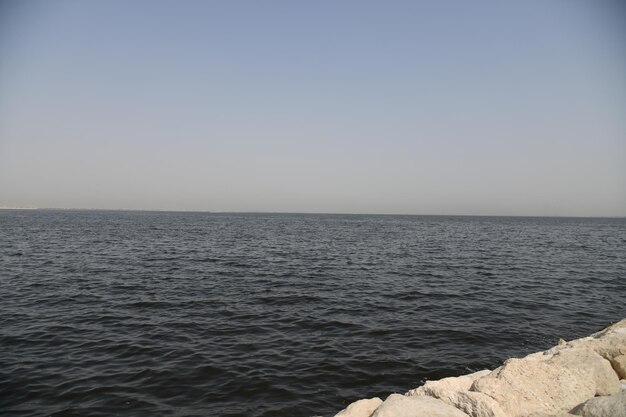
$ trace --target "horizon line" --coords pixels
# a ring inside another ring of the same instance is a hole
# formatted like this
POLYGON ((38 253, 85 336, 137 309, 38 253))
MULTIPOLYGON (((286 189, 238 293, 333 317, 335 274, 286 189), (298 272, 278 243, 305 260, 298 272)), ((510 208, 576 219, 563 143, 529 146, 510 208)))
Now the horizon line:
POLYGON ((543 215, 513 214, 448 214, 444 213, 440 214, 424 213, 419 214, 415 213, 376 213, 354 212, 314 212, 282 211, 240 211, 232 210, 222 211, 179 209, 145 209, 123 208, 85 208, 67 207, 63 208, 57 207, 16 207, 0 206, 0 211, 5 210, 28 211, 26 210, 57 211, 104 211, 127 212, 144 212, 167 213, 194 213, 217 214, 274 214, 297 215, 336 215, 369 216, 413 216, 436 217, 516 217, 539 218, 596 218, 619 219, 626 218, 626 215, 543 215))

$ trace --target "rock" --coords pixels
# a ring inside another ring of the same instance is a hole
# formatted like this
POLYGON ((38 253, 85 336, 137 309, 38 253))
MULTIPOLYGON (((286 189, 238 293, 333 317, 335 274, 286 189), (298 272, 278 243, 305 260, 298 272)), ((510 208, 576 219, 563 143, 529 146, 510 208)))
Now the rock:
POLYGON ((349 405, 343 410, 336 414, 335 417, 370 417, 375 410, 381 405, 383 401, 377 397, 372 398, 359 400, 354 402, 349 405))
POLYGON ((375 411, 372 417, 468 417, 467 414, 447 404, 440 400, 425 396, 406 396, 398 394, 391 394, 375 411))
POLYGON ((569 369, 556 361, 552 355, 545 360, 540 360, 535 357, 531 359, 508 359, 505 364, 488 375, 478 379, 473 383, 471 390, 485 394, 496 400, 500 405, 504 412, 513 417, 523 416, 534 413, 553 414, 561 412, 566 412, 595 395, 596 391, 596 385, 593 372, 582 374, 576 369, 569 369))
POLYGON ((559 346, 554 347, 549 351, 557 351, 560 349, 573 348, 583 348, 593 350, 606 359, 610 360, 618 356, 626 354, 626 318, 588 337, 575 340, 559 346))
POLYGON ((469 391, 474 381, 491 373, 489 370, 482 370, 470 374, 457 377, 450 377, 435 381, 428 381, 422 386, 407 392, 407 396, 428 396, 439 399, 444 402, 464 412, 472 417, 507 417, 495 400, 482 393, 469 391))
POLYGON ((620 392, 620 383, 609 361, 605 359, 595 352, 587 349, 567 349, 559 352, 552 357, 548 362, 555 366, 563 367, 576 372, 580 375, 586 377, 591 377, 596 387, 595 394, 601 396, 614 394, 620 392))
POLYGON ((615 410, 626 413, 625 399, 626 391, 626 318, 588 337, 570 341, 559 340, 559 344, 551 349, 529 355, 521 359, 510 359, 493 371, 480 371, 473 374, 427 382, 422 386, 407 392, 406 396, 391 394, 382 404, 380 399, 362 400, 352 404, 335 417, 441 417, 572 417, 574 408, 578 415, 589 417, 626 417, 622 414, 615 414, 615 410))
POLYGON ((613 368, 618 375, 621 379, 626 379, 626 355, 620 355, 610 359, 611 364, 613 368))
POLYGON ((464 412, 471 417, 508 417, 497 402, 492 398, 480 392, 462 391, 447 389, 434 386, 425 386, 423 390, 413 395, 426 395, 440 400, 464 412))
POLYGON ((609 396, 599 397, 593 398, 578 406, 571 411, 572 414, 585 417, 626 417, 626 391, 622 391, 621 393, 609 396))
POLYGON ((552 414, 567 412, 577 405, 597 395, 607 395, 619 392, 621 385, 609 362, 592 350, 569 347, 546 355, 532 355, 523 359, 509 359, 504 365, 485 377, 479 378, 473 383, 471 390, 483 393, 495 399, 505 412, 514 417, 535 413, 552 414))
POLYGON ((438 388, 447 390, 468 391, 475 380, 490 373, 490 370, 481 370, 471 374, 454 377, 449 377, 434 381, 428 381, 422 386, 411 390, 406 393, 406 395, 421 395, 426 390, 430 388, 438 388))
POLYGON ((576 417, 572 414, 568 413, 566 413, 548 414, 540 413, 533 413, 525 417, 576 417))

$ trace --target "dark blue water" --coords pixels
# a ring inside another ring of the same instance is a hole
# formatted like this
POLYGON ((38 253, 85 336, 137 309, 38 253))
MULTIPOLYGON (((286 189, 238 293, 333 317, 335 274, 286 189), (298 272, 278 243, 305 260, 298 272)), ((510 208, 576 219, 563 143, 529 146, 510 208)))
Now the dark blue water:
POLYGON ((497 365, 504 359, 547 348, 559 340, 583 336, 626 316, 626 219, 614 219, 248 214, 66 211, 0 211, 0 414, 32 416, 290 416, 332 415, 348 403, 361 397, 401 392, 420 385, 424 379, 455 375, 497 365))

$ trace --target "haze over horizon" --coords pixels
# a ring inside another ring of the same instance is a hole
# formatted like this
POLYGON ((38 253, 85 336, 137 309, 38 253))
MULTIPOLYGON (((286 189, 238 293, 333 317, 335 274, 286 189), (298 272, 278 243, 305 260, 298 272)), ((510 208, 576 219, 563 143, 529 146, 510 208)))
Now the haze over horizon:
POLYGON ((414 214, 626 216, 626 7, 618 1, 534 1, 505 4, 493 1, 397 2, 296 2, 106 1, 4 2, 0 5, 0 206, 211 211, 414 214))

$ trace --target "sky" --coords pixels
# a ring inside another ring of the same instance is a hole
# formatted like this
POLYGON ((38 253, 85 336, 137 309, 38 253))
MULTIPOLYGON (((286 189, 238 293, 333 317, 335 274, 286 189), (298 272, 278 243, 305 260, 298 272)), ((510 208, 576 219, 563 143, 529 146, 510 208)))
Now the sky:
POLYGON ((626 216, 626 7, 620 1, 540 0, 520 1, 241 1, 42 1, 0 1, 0 206, 73 208, 348 213, 597 216, 626 216))

